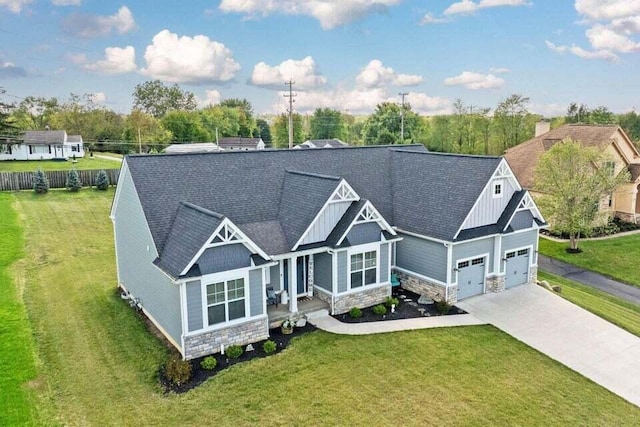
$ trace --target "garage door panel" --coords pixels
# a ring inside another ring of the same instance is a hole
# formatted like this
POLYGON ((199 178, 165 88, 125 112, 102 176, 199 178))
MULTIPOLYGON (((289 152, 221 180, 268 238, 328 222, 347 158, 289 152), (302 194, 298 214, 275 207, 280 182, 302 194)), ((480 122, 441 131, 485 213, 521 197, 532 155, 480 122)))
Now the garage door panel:
POLYGON ((477 258, 471 260, 461 261, 457 263, 458 274, 457 279, 458 289, 457 298, 458 300, 472 296, 482 294, 484 290, 485 270, 485 258, 477 258))
POLYGON ((507 252, 505 258, 506 258, 505 277, 505 287, 508 288, 526 283, 528 282, 529 272, 529 263, 530 249, 519 249, 521 250, 507 252))

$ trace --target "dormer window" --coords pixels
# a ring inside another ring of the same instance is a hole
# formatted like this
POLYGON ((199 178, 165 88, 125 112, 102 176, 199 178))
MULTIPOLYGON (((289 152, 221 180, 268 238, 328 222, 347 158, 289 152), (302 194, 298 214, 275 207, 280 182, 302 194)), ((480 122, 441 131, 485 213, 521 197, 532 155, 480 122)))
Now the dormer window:
POLYGON ((500 180, 499 181, 495 181, 493 184, 493 193, 492 193, 494 198, 501 198, 503 195, 503 182, 504 181, 500 180))

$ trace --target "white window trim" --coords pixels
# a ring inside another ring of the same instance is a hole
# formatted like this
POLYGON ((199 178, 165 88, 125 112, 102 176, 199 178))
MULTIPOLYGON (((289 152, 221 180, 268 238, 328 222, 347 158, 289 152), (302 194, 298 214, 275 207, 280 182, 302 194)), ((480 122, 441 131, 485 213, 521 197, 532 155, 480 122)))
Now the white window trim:
POLYGON ((494 180, 492 184, 492 196, 494 199, 497 198, 501 198, 504 196, 504 192, 505 188, 504 181, 503 179, 497 179, 499 180, 494 180), (496 192, 496 191, 499 186, 501 192, 497 193, 496 192))
POLYGON ((528 272, 530 273, 530 268, 537 265, 537 252, 535 252, 533 245, 523 246, 514 248, 510 248, 502 252, 501 262, 502 268, 501 266, 501 270, 506 276, 506 267, 507 259, 506 257, 507 253, 514 252, 517 254, 517 251, 526 249, 529 251, 528 272), (536 263, 533 262, 535 256, 536 258, 536 263))
POLYGON ((381 285, 380 280, 380 255, 381 251, 379 242, 373 244, 361 245, 350 248, 347 252, 347 292, 358 292, 381 285), (364 252, 376 252, 376 282, 368 285, 364 285, 364 276, 363 279, 363 286, 355 288, 351 287, 351 255, 363 254, 363 272, 364 270, 364 252))
POLYGON ((202 305, 203 329, 198 332, 214 330, 246 322, 250 317, 250 298, 249 269, 233 270, 209 275, 201 277, 201 291, 202 305), (227 282, 235 279, 244 279, 245 289, 245 317, 219 323, 213 325, 209 325, 208 310, 209 305, 207 301, 207 286, 215 283, 224 282, 225 300, 225 304, 226 310, 225 315, 228 319, 228 291, 227 282))

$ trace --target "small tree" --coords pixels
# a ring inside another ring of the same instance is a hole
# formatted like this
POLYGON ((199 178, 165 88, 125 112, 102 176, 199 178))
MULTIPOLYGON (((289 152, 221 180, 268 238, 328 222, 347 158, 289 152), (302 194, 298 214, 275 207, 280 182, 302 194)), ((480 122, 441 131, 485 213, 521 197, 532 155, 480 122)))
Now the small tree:
POLYGON ((47 176, 41 168, 38 168, 35 172, 33 178, 33 189, 36 194, 44 194, 48 192, 49 188, 49 182, 47 176))
POLYGON ((540 158, 535 173, 536 179, 534 188, 544 194, 540 200, 540 205, 556 231, 569 234, 571 251, 577 252, 580 233, 588 234, 594 229, 594 222, 598 216, 599 204, 602 197, 610 194, 622 183, 629 182, 630 176, 626 168, 616 174, 605 154, 595 148, 584 147, 578 142, 567 139, 555 145, 540 158))
POLYGON ((65 185, 68 190, 72 192, 76 192, 80 190, 82 188, 82 184, 79 178, 78 171, 74 168, 72 168, 68 173, 65 185))
POLYGON ((95 183, 96 189, 102 191, 106 191, 108 188, 110 184, 109 178, 105 170, 99 170, 96 175, 95 179, 95 183))

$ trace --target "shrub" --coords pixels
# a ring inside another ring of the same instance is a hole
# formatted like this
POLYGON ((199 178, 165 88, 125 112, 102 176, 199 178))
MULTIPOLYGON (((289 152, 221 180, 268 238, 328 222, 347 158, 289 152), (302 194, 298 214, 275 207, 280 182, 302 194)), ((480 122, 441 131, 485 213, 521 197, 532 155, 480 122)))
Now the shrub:
POLYGON ((241 346, 237 345, 231 345, 226 349, 226 353, 229 358, 234 359, 238 358, 243 354, 243 350, 241 346))
POLYGON ((109 178, 105 170, 99 170, 96 175, 95 180, 95 185, 97 190, 103 191, 107 190, 110 184, 109 178))
POLYGON ((349 310, 349 316, 354 319, 362 317, 362 311, 360 308, 354 307, 349 310))
POLYGON ((387 310, 385 306, 382 304, 378 304, 380 305, 377 305, 372 308, 372 312, 376 315, 377 315, 381 316, 386 314, 387 310))
POLYGON ((67 189, 72 192, 76 192, 80 190, 82 188, 82 184, 79 178, 78 171, 74 168, 72 168, 68 173, 65 184, 67 189))
POLYGON ((217 364, 217 360, 212 356, 207 356, 201 361, 200 365, 203 369, 208 370, 213 370, 216 368, 217 364))
POLYGON ((263 349, 266 354, 269 354, 275 352, 277 348, 277 346, 275 342, 271 340, 266 340, 263 345, 263 349))
POLYGON ((451 306, 447 301, 443 299, 444 300, 435 301, 435 304, 436 308, 441 315, 444 315, 448 313, 451 307, 451 306))
POLYGON ((179 386, 189 381, 191 377, 192 372, 192 368, 190 363, 177 357, 174 357, 169 360, 165 366, 164 372, 167 379, 173 384, 179 386))
POLYGON ((393 304, 397 308, 399 304, 399 299, 391 296, 390 296, 386 298, 385 304, 388 309, 390 309, 393 304))
POLYGON ((44 194, 48 192, 49 188, 49 182, 47 176, 41 168, 38 168, 34 174, 33 179, 33 189, 36 194, 44 194))

